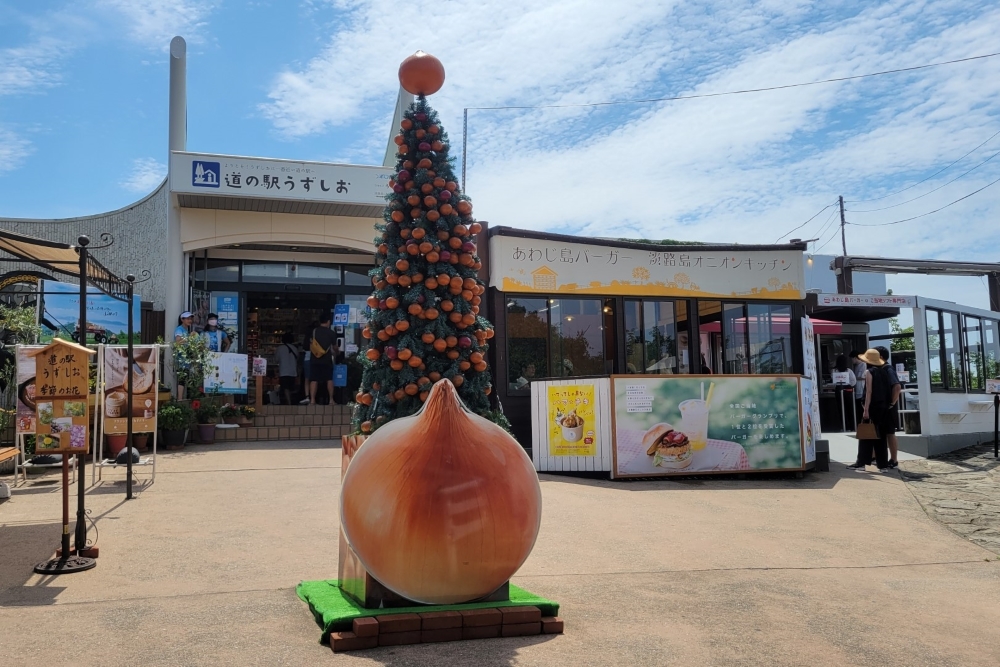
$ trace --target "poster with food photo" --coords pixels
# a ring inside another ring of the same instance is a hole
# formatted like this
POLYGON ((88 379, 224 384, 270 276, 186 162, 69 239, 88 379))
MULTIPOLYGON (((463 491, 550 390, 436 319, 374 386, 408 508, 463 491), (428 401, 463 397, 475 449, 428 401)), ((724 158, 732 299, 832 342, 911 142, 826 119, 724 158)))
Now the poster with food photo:
POLYGON ((89 419, 86 400, 49 399, 37 403, 36 452, 40 453, 53 452, 75 452, 86 453, 88 449, 88 441, 87 434, 89 419))
POLYGON ((707 376, 618 376, 612 378, 613 411, 615 422, 614 470, 616 477, 642 477, 729 472, 802 469, 802 422, 799 411, 800 389, 798 376, 707 376))
POLYGON ((115 347, 107 346, 104 351, 104 406, 105 432, 113 434, 127 433, 127 417, 133 418, 133 432, 151 432, 155 430, 155 419, 157 407, 157 355, 155 346, 134 346, 131 372, 133 385, 133 400, 130 408, 127 400, 128 362, 127 347, 115 347))
POLYGON ((16 420, 16 427, 17 433, 31 434, 35 433, 36 419, 36 403, 35 399, 36 389, 35 379, 36 363, 31 351, 40 350, 43 346, 17 345, 16 352, 17 393, 16 420))
POLYGON ((549 456, 595 456, 597 452, 597 425, 595 415, 595 386, 591 384, 568 384, 566 385, 549 385, 547 395, 547 409, 549 436, 549 456))

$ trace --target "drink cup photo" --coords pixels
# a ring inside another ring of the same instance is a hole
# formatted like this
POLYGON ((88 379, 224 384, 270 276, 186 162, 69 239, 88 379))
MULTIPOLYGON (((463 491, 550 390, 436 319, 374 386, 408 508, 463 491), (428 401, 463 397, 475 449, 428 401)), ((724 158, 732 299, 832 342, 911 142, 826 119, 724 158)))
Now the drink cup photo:
POLYGON ((692 450, 697 451, 706 448, 709 410, 706 401, 698 399, 683 400, 679 405, 683 423, 683 430, 690 440, 692 450))
POLYGON ((577 442, 581 440, 583 436, 584 426, 584 420, 573 411, 561 418, 558 422, 562 429, 562 436, 565 441, 570 442, 577 442))
POLYGON ((112 418, 118 418, 124 416, 126 401, 126 394, 121 392, 112 392, 107 396, 106 403, 106 416, 112 418))

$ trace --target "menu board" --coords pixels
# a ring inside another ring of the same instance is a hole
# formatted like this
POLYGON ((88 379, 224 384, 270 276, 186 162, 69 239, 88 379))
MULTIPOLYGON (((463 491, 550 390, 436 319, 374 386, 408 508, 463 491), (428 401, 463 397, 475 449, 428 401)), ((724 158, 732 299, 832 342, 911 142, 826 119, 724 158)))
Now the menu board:
POLYGON ((597 456, 597 423, 595 411, 595 386, 591 384, 567 384, 565 385, 548 385, 547 390, 547 407, 549 438, 549 456, 597 456))
POLYGON ((126 347, 106 347, 104 351, 104 375, 105 379, 104 410, 104 424, 105 432, 113 434, 127 433, 127 418, 132 417, 132 428, 134 433, 148 433, 156 430, 156 415, 158 398, 157 387, 157 355, 155 346, 134 346, 133 351, 132 377, 133 383, 133 397, 131 406, 128 405, 127 390, 128 355, 126 347))
POLYGON ((57 340, 46 347, 33 351, 35 366, 36 452, 72 452, 87 453, 89 441, 87 435, 89 420, 87 399, 89 391, 89 357, 93 352, 81 346, 57 340))
POLYGON ((774 470, 801 470, 803 466, 803 421, 800 416, 800 378, 796 376, 656 376, 631 375, 612 377, 612 389, 615 442, 614 451, 614 477, 638 477, 774 470))

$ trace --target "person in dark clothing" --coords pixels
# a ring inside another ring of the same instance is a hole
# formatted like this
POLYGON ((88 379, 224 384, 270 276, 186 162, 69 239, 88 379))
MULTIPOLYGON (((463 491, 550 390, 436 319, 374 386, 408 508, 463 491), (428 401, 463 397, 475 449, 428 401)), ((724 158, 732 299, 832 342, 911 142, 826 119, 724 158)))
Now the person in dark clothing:
POLYGON ((886 438, 891 417, 891 404, 898 393, 894 391, 891 378, 886 371, 886 365, 876 349, 870 349, 858 358, 868 364, 863 415, 863 420, 870 420, 875 427, 877 440, 858 440, 858 453, 855 463, 848 467, 864 473, 866 464, 870 459, 873 446, 879 472, 884 473, 890 471, 886 438))
POLYGON ((898 465, 898 442, 896 434, 899 423, 899 398, 902 391, 902 387, 895 369, 890 362, 890 352, 885 346, 879 346, 875 348, 879 353, 882 360, 886 362, 886 370, 893 388, 892 402, 890 408, 890 417, 887 422, 886 438, 889 455, 889 466, 895 469, 898 465))
POLYGON ((336 335, 331 329, 331 315, 327 312, 320 317, 319 326, 312 331, 310 345, 312 353, 310 361, 310 390, 311 404, 315 405, 318 387, 320 382, 326 382, 328 396, 332 399, 334 395, 333 378, 333 372, 334 358, 336 354, 336 335))

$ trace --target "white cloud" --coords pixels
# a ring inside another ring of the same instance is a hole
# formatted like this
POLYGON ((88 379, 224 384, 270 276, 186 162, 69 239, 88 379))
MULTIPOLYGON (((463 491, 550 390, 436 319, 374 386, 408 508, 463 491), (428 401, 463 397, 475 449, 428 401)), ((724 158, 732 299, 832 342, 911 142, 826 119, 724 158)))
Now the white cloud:
POLYGON ((167 172, 167 166, 153 158, 139 158, 133 160, 132 169, 120 183, 121 187, 133 192, 148 193, 155 189, 165 177, 167 172))
POLYGON ((44 36, 25 45, 0 49, 0 95, 32 93, 58 84, 61 78, 58 68, 68 49, 66 43, 51 37, 44 36))
POLYGON ((10 129, 0 127, 0 173, 17 169, 26 157, 34 151, 30 141, 18 135, 10 129))
POLYGON ((127 22, 130 39, 153 50, 164 51, 168 49, 170 40, 175 36, 180 35, 190 42, 197 42, 203 39, 207 20, 217 3, 212 0, 97 0, 97 6, 119 16, 127 22))

